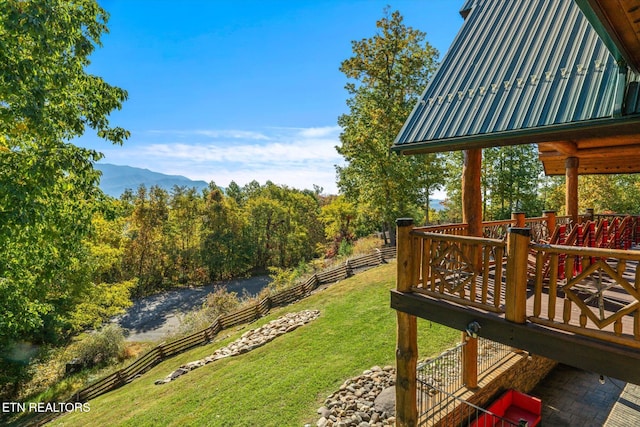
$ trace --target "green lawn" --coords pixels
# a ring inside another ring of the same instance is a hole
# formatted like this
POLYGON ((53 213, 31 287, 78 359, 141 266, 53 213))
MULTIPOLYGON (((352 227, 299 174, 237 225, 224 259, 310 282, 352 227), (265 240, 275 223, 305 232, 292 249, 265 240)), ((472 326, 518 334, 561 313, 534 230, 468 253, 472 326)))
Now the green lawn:
MULTIPOLYGON (((375 268, 333 285, 295 304, 271 312, 268 316, 243 328, 234 328, 222 332, 219 336, 231 335, 222 341, 198 348, 162 363, 130 384, 90 401, 90 412, 68 414, 57 419, 53 425, 66 426, 188 426, 301 426, 308 422, 314 425, 317 419, 316 410, 327 396, 336 391, 343 381, 375 365, 395 365, 395 312, 389 308, 389 289, 394 288, 396 264, 392 263, 375 268), (157 386, 153 381, 163 378, 183 363, 199 359, 237 338, 248 329, 257 327, 285 313, 316 308, 322 313, 318 319, 257 349, 243 355, 214 362, 191 372, 170 383, 157 386)), ((460 337, 460 332, 419 320, 419 345, 421 358, 435 354, 453 345, 460 337)))

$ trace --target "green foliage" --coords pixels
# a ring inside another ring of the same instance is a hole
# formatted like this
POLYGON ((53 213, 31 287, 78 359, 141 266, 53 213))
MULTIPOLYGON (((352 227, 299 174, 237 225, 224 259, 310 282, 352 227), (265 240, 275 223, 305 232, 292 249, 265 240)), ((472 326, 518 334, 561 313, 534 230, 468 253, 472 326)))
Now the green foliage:
POLYGON ((236 292, 227 292, 224 287, 216 287, 215 291, 208 294, 206 300, 205 306, 214 313, 214 317, 231 312, 236 309, 241 304, 236 292))
POLYGON ((102 196, 97 186, 99 176, 92 166, 101 156, 97 152, 77 147, 67 141, 83 134, 86 127, 91 128, 108 141, 120 143, 129 135, 124 129, 109 127, 108 115, 126 99, 126 92, 105 82, 99 77, 86 73, 90 55, 106 30, 107 13, 93 1, 33 0, 27 1, 5 0, 0 8, 0 104, 0 226, 0 325, 0 351, 18 339, 40 342, 54 342, 62 338, 68 329, 69 315, 87 294, 91 281, 90 251, 84 243, 91 229, 91 220, 102 196))
POLYGON ((271 281, 268 288, 272 292, 276 292, 285 289, 294 285, 302 278, 306 276, 310 273, 309 265, 305 263, 301 263, 295 268, 289 268, 269 267, 269 274, 271 281))
POLYGON ((353 252, 353 246, 348 240, 344 240, 340 242, 338 253, 339 256, 346 257, 350 256, 353 252))
POLYGON ((355 231, 355 220, 357 212, 356 207, 343 196, 338 196, 321 208, 320 220, 325 224, 325 235, 327 239, 338 243, 345 239, 348 240, 353 240, 355 231))
POLYGON ((131 276, 138 278, 138 285, 135 290, 136 295, 145 295, 163 287, 168 261, 168 254, 164 251, 165 229, 169 215, 168 198, 167 192, 159 187, 153 186, 148 192, 145 186, 140 186, 134 201, 133 209, 128 229, 128 233, 130 240, 125 253, 125 268, 130 271, 131 276))
MULTIPOLYGON (((548 208, 548 201, 545 201, 545 196, 549 192, 542 191, 544 184, 542 165, 539 160, 536 145, 518 145, 520 146, 498 147, 488 148, 483 150, 481 189, 483 197, 483 220, 493 220, 510 218, 512 212, 523 211, 529 216, 540 216, 543 209, 548 208)), ((462 173, 462 151, 446 154, 446 166, 449 176, 454 178, 447 181, 446 188, 448 197, 444 204, 446 209, 438 214, 440 222, 460 222, 462 217, 462 207, 461 188, 459 178, 462 173)))
POLYGON ((101 137, 116 143, 122 143, 129 133, 123 129, 109 127, 108 116, 111 111, 120 108, 127 95, 126 91, 106 83, 102 78, 87 73, 85 69, 90 63, 89 56, 97 46, 101 45, 100 38, 107 30, 108 15, 94 0, 79 0, 72 2, 64 0, 5 0, 0 9, 0 36, 3 41, 0 51, 0 90, 3 106, 0 116, 0 136, 5 147, 13 150, 16 146, 53 144, 54 148, 61 141, 82 135, 86 127, 94 128, 101 137))
POLYGON ((520 211, 525 213, 529 216, 540 216, 543 208, 538 195, 543 172, 541 163, 538 158, 537 146, 534 144, 488 148, 483 150, 483 165, 482 184, 485 207, 484 217, 488 219, 505 219, 510 218, 512 212, 520 211))
POLYGON ((104 322, 115 316, 123 313, 132 303, 130 298, 131 290, 134 289, 137 283, 137 278, 132 280, 116 283, 102 283, 94 284, 90 289, 87 296, 79 303, 71 314, 70 322, 70 326, 73 331, 78 331, 86 327, 97 328, 104 322))
POLYGON ((337 168, 339 187, 349 201, 356 205, 360 214, 377 218, 377 223, 390 231, 396 218, 414 214, 417 206, 425 206, 429 194, 441 185, 443 176, 441 164, 436 155, 408 156, 398 156, 389 152, 390 147, 434 70, 438 53, 430 44, 424 43, 425 33, 405 26, 401 15, 397 11, 389 15, 386 9, 386 16, 377 22, 378 33, 370 38, 352 42, 353 56, 342 62, 340 69, 351 81, 344 86, 351 97, 346 101, 350 112, 339 117, 338 122, 343 129, 340 139, 341 143, 337 150, 345 158, 346 166, 337 168))

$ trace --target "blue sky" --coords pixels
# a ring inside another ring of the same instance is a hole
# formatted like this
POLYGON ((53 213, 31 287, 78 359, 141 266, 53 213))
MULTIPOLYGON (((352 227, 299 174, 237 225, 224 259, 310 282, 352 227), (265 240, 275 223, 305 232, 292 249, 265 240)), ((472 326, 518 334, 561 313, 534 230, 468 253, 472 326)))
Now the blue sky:
POLYGON ((334 147, 339 144, 338 116, 347 112, 345 84, 347 80, 338 69, 341 62, 351 56, 351 41, 371 37, 376 31, 375 22, 382 17, 386 5, 402 13, 406 24, 427 33, 427 40, 444 55, 462 23, 459 13, 463 0, 348 1, 326 0, 307 1, 137 0, 98 0, 110 14, 110 34, 103 36, 103 46, 94 53, 89 71, 129 91, 129 98, 122 110, 111 114, 111 123, 131 130, 131 137, 122 147, 108 145, 89 132, 77 142, 81 145, 97 149, 106 155, 102 162, 146 168, 162 173, 183 175, 196 180, 214 181, 223 187, 233 180, 242 185, 254 179, 263 184, 266 180, 300 189, 320 185, 326 193, 337 194, 334 165, 343 163, 334 147))

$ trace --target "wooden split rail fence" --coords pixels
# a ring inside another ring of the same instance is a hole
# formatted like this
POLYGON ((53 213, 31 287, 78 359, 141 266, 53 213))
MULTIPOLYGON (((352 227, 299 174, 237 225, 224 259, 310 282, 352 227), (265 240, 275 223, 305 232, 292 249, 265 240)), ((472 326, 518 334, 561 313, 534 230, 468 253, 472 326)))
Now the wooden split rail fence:
POLYGON ((111 374, 75 393, 69 402, 85 402, 96 397, 122 386, 138 377, 162 361, 192 348, 209 342, 221 331, 236 325, 250 322, 266 315, 272 307, 284 306, 307 296, 314 290, 320 286, 342 280, 352 275, 359 270, 379 265, 396 256, 396 247, 385 247, 370 254, 352 258, 338 266, 314 274, 305 281, 295 286, 266 297, 257 303, 246 307, 234 312, 220 316, 214 320, 211 326, 203 330, 168 343, 163 343, 152 349, 128 366, 111 374))

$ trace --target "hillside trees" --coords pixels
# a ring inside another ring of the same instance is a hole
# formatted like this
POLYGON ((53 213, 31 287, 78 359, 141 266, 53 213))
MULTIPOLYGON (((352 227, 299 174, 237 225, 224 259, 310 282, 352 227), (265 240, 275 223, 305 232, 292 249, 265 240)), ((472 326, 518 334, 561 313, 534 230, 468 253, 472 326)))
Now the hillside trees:
POLYGON ((319 218, 321 198, 315 192, 297 190, 267 182, 264 186, 254 181, 242 187, 233 184, 233 191, 224 191, 212 182, 207 190, 200 193, 192 189, 176 187, 170 192, 154 186, 149 189, 141 185, 136 192, 125 192, 120 200, 112 202, 119 209, 112 209, 108 217, 99 213, 94 219, 106 244, 92 243, 92 248, 99 248, 103 256, 98 258, 101 269, 100 277, 128 284, 135 281, 131 291, 134 296, 146 295, 173 286, 201 284, 268 271, 270 267, 291 268, 314 257, 318 245, 324 243, 323 226, 319 218))
POLYGON ((108 115, 126 99, 128 93, 85 71, 90 55, 99 44, 101 35, 107 31, 107 13, 91 0, 69 2, 62 0, 6 0, 0 9, 0 159, 0 309, 0 342, 4 345, 18 339, 40 342, 56 340, 67 326, 70 312, 88 293, 91 286, 89 252, 84 241, 91 229, 93 212, 99 204, 98 176, 91 163, 101 157, 97 152, 77 147, 69 141, 91 128, 108 141, 121 144, 128 135, 127 130, 109 126, 108 115))
POLYGON ((392 225, 397 217, 415 215, 417 208, 425 204, 425 196, 442 184, 442 170, 439 162, 435 162, 435 156, 400 156, 390 153, 389 149, 435 68, 438 52, 424 40, 426 34, 404 25, 402 16, 396 11, 390 14, 385 10, 386 16, 377 22, 378 33, 370 38, 352 42, 353 56, 342 62, 340 69, 350 81, 344 86, 351 97, 346 101, 350 112, 339 117, 338 122, 343 129, 337 149, 347 162, 346 166, 337 168, 339 188, 361 210, 365 209, 374 214, 387 230, 394 230, 392 225))

